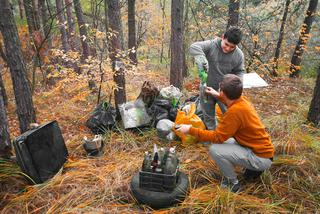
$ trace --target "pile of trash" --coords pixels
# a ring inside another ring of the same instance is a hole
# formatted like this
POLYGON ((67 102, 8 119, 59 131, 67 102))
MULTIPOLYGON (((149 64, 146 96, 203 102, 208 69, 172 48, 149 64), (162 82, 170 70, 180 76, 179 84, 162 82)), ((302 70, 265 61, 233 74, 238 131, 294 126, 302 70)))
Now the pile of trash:
POLYGON ((201 119, 201 111, 199 97, 193 97, 183 102, 184 98, 183 94, 180 90, 172 85, 161 89, 160 92, 154 85, 149 82, 145 81, 143 85, 140 93, 136 100, 130 101, 119 105, 119 109, 120 117, 117 114, 117 110, 109 103, 103 102, 95 108, 90 117, 86 122, 86 125, 95 135, 104 133, 115 128, 117 122, 117 118, 121 118, 124 129, 132 129, 146 127, 152 127, 157 129, 158 137, 166 141, 171 141, 180 139, 186 143, 194 142, 197 140, 189 136, 184 136, 183 134, 175 132, 174 128, 175 124, 191 124, 196 127, 203 129, 205 129, 205 126, 201 119))

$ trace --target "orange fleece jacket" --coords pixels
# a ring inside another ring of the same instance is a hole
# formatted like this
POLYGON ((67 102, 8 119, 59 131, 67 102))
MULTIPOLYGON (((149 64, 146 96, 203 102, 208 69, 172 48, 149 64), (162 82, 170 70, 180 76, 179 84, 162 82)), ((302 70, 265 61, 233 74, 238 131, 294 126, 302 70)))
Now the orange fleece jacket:
POLYGON ((274 153, 274 147, 268 134, 265 130, 265 128, 252 104, 248 100, 246 97, 242 96, 232 104, 228 109, 223 116, 216 129, 217 130, 203 130, 191 127, 189 131, 189 134, 197 137, 202 142, 210 141, 213 143, 222 143, 231 137, 234 137, 239 144, 245 147, 249 148, 258 156, 264 158, 269 158, 273 157, 274 153))

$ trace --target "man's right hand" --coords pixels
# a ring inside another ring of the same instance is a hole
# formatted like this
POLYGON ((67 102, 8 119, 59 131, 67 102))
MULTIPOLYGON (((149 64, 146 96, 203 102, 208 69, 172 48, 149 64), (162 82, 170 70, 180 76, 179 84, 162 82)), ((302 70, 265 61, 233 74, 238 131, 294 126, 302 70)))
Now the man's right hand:
POLYGON ((213 96, 213 97, 217 98, 220 94, 220 93, 216 91, 216 90, 211 87, 206 87, 205 89, 205 93, 206 93, 213 96))
POLYGON ((209 66, 208 61, 204 55, 199 55, 195 56, 195 62, 197 65, 199 71, 204 70, 207 72, 208 72, 209 68, 209 66))

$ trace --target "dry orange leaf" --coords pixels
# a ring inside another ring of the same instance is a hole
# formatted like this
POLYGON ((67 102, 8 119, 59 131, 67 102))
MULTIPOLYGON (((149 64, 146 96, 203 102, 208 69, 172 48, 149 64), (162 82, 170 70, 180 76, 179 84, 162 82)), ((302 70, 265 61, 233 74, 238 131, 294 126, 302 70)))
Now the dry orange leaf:
POLYGON ((188 159, 184 162, 187 163, 189 163, 193 160, 189 159, 188 159))

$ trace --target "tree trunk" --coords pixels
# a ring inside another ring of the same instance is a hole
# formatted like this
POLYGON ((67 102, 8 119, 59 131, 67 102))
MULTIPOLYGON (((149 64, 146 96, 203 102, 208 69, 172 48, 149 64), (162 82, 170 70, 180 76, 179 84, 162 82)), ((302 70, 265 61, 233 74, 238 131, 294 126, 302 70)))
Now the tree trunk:
POLYGON ((135 0, 128 0, 128 47, 130 51, 129 56, 129 57, 132 63, 136 65, 137 64, 136 43, 136 36, 135 11, 135 0))
POLYGON ((7 58, 5 52, 4 52, 2 43, 0 40, 0 55, 4 62, 7 63, 7 58))
POLYGON ((283 39, 284 34, 284 30, 286 22, 289 6, 291 0, 286 0, 285 8, 284 11, 282 19, 281 24, 279 35, 279 36, 275 52, 272 75, 274 76, 278 76, 277 72, 278 66, 278 61, 280 54, 281 46, 283 39))
POLYGON ((18 0, 19 12, 20 18, 23 19, 24 19, 24 14, 23 16, 24 12, 23 0, 18 0))
MULTIPOLYGON (((0 94, 2 94, 2 95, 4 106, 7 106, 8 102, 8 99, 6 91, 2 77, 1 72, 0 75, 0 94)), ((1 70, 1 64, 0 66, 0 72, 1 70)))
POLYGON ((227 29, 232 26, 238 26, 239 20, 240 4, 240 0, 229 0, 229 16, 227 25, 227 29))
POLYGON ((35 110, 34 110, 31 92, 27 77, 26 67, 22 55, 21 46, 16 25, 14 20, 14 16, 10 5, 9 0, 0 0, 0 29, 2 33, 4 42, 5 44, 7 60, 8 65, 10 68, 11 75, 17 108, 17 112, 20 125, 20 129, 21 133, 25 132, 29 128, 29 124, 36 121, 35 110))
POLYGON ((0 157, 10 157, 11 146, 8 125, 6 110, 1 91, 0 94, 0 157))
MULTIPOLYGON (((4 105, 7 106, 8 103, 8 99, 6 91, 2 77, 1 71, 2 69, 2 64, 0 64, 0 93, 2 93, 4 105)), ((4 62, 5 63, 7 64, 7 58, 4 52, 1 41, 0 44, 0 55, 4 62)))
POLYGON ((104 5, 105 3, 105 9, 104 7, 105 11, 105 20, 104 24, 105 24, 106 35, 108 35, 109 22, 108 19, 108 0, 105 0, 104 5))
MULTIPOLYGON (((186 56, 186 52, 188 52, 188 45, 184 39, 183 44, 183 74, 182 74, 184 79, 186 77, 189 75, 188 70, 187 60, 186 56)), ((188 0, 185 1, 184 12, 185 10, 183 25, 183 32, 188 32, 188 23, 189 13, 188 15, 189 7, 188 9, 189 5, 188 0)))
POLYGON ((35 18, 35 22, 38 30, 40 30, 41 26, 39 10, 37 9, 39 9, 37 3, 36 5, 36 1, 38 1, 39 0, 32 0, 32 6, 35 18))
POLYGON ((112 33, 111 37, 109 40, 109 56, 112 62, 112 66, 114 74, 113 78, 116 84, 117 84, 118 90, 115 90, 115 102, 116 106, 126 102, 125 80, 125 76, 124 69, 120 66, 116 66, 121 64, 120 53, 123 49, 122 42, 123 37, 122 36, 122 26, 120 12, 120 6, 118 0, 108 0, 108 12, 109 24, 109 28, 112 33))
POLYGON ((48 8, 46 2, 46 0, 40 0, 38 1, 40 13, 41 15, 42 25, 44 37, 47 41, 49 48, 53 47, 52 46, 52 42, 50 34, 51 29, 50 28, 49 21, 48 8))
POLYGON ((68 36, 69 44, 70 44, 72 49, 75 50, 76 45, 75 40, 75 27, 73 18, 72 9, 72 0, 65 0, 66 10, 67 17, 68 29, 68 36))
POLYGON ((316 10, 318 2, 318 0, 309 0, 309 5, 304 22, 300 30, 300 35, 291 60, 290 71, 290 77, 298 77, 300 73, 300 66, 302 58, 303 53, 306 47, 307 41, 309 40, 310 36, 310 31, 316 10))
POLYGON ((67 33, 65 26, 65 21, 64 10, 63 1, 61 0, 56 0, 57 17, 59 22, 59 28, 61 36, 62 47, 65 52, 69 51, 70 50, 70 46, 68 42, 67 33))
POLYGON ((79 28, 80 33, 80 37, 82 46, 82 59, 87 59, 90 54, 89 46, 86 39, 87 39, 87 32, 86 25, 84 21, 82 8, 79 0, 73 0, 75 11, 79 28))
POLYGON ((33 36, 34 32, 39 30, 40 28, 39 24, 39 20, 37 20, 37 14, 36 14, 33 2, 33 0, 23 0, 25 11, 26 18, 27 20, 28 28, 30 36, 33 36))
POLYGON ((162 14, 162 18, 161 33, 161 41, 160 58, 160 63, 162 63, 164 55, 164 39, 165 23, 165 6, 166 0, 160 0, 160 6, 162 14))
POLYGON ((183 78, 183 50, 184 52, 183 45, 183 6, 184 1, 182 0, 172 0, 171 11, 171 39, 170 43, 171 49, 171 55, 170 78, 170 84, 181 89, 182 88, 183 78))
POLYGON ((314 89, 313 98, 311 102, 309 110, 307 119, 311 122, 318 126, 320 125, 320 67, 319 65, 318 72, 315 88, 314 89))

